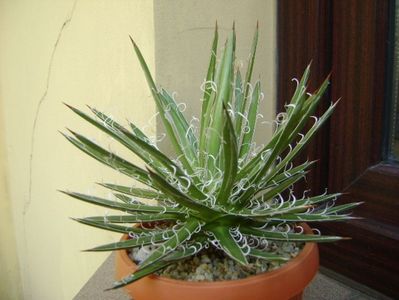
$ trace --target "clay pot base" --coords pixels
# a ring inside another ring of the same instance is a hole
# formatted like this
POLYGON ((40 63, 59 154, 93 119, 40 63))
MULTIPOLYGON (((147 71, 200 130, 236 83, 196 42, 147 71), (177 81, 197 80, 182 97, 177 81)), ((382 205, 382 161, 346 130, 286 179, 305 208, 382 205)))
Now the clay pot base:
MULTIPOLYGON (((302 292, 316 274, 319 266, 319 257, 317 244, 313 243, 306 243, 299 255, 278 269, 242 279, 227 281, 205 282, 191 282, 167 278, 154 275, 150 275, 136 282, 125 287, 125 291, 135 300, 243 300, 247 299, 256 300, 298 300, 302 299, 302 292)), ((116 252, 116 277, 118 280, 130 274, 135 271, 137 267, 132 261, 128 255, 126 250, 121 250, 116 252)), ((121 239, 127 239, 126 235, 121 239)))

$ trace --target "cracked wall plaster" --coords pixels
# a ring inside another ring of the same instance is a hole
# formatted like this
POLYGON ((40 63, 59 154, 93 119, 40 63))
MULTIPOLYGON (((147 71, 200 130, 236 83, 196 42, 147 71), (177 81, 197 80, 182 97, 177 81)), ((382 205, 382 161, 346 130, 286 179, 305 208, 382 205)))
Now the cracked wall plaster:
POLYGON ((35 112, 32 130, 30 145, 31 150, 30 154, 29 165, 29 187, 28 198, 24 205, 23 214, 24 215, 27 213, 32 199, 32 185, 34 180, 32 176, 33 172, 33 164, 35 145, 35 139, 40 111, 43 104, 46 99, 50 83, 53 62, 60 42, 64 31, 72 20, 75 9, 76 8, 77 0, 75 0, 72 7, 65 20, 61 26, 57 37, 53 47, 49 61, 47 73, 47 77, 44 91, 39 101, 35 112))
MULTIPOLYGON (((11 251, 17 253, 23 290, 21 299, 72 299, 108 254, 90 255, 81 254, 80 250, 97 244, 115 241, 119 237, 111 233, 82 226, 68 218, 104 214, 106 210, 79 202, 58 193, 56 189, 67 189, 98 194, 107 197, 107 192, 95 186, 94 182, 105 181, 123 184, 131 184, 129 178, 121 176, 80 152, 65 140, 58 132, 68 127, 93 137, 105 146, 111 141, 105 138, 94 128, 84 122, 61 104, 65 102, 84 110, 86 103, 113 115, 119 120, 130 120, 143 127, 155 111, 139 63, 133 53, 128 34, 134 35, 153 71, 153 12, 152 1, 142 0, 129 1, 83 0, 33 1, 0 1, 0 92, 4 130, 9 195, 1 193, 0 197, 9 199, 14 226, 10 226, 16 241, 11 251), (144 98, 150 101, 145 106, 140 105, 144 98)), ((111 145, 113 149, 135 163, 140 163, 126 151, 111 145)), ((148 133, 153 134, 154 127, 149 126, 148 133)))

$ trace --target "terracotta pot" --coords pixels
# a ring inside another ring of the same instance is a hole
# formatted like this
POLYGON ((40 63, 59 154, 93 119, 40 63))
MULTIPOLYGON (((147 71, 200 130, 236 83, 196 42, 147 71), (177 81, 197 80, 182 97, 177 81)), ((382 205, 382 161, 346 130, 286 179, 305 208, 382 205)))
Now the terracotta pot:
MULTIPOLYGON (((302 292, 316 274, 319 266, 318 245, 314 243, 306 243, 303 249, 298 256, 278 269, 249 277, 244 279, 226 281, 208 282, 191 282, 172 279, 155 275, 150 275, 141 279, 136 282, 125 287, 128 294, 135 300, 248 300, 298 300, 302 299, 302 292)), ((116 252, 116 277, 118 280, 135 271, 137 267, 131 260, 128 255, 126 250, 121 250, 116 252)), ((127 239, 126 234, 121 240, 127 239)), ((311 230, 305 225, 307 231, 311 230)))

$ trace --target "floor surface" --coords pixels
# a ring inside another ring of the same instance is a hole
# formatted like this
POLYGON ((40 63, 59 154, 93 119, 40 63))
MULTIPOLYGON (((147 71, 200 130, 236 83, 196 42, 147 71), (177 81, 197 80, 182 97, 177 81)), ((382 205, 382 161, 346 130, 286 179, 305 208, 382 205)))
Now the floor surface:
MULTIPOLYGON (((390 299, 369 291, 369 295, 356 289, 350 287, 319 272, 316 277, 306 289, 304 295, 304 300, 368 300, 379 299, 383 300, 390 299)), ((121 289, 114 291, 109 291, 105 292, 104 289, 111 286, 113 282, 114 266, 114 255, 111 255, 97 271, 93 276, 74 298, 74 300, 89 300, 93 299, 100 300, 128 300, 129 298, 121 289)))

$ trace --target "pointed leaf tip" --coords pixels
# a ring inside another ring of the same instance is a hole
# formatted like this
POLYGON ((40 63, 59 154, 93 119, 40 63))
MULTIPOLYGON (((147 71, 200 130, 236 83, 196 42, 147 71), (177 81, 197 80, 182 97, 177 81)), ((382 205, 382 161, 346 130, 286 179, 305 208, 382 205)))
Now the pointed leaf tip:
POLYGON ((131 42, 136 50, 136 52, 139 48, 137 44, 132 37, 132 36, 129 35, 129 37, 131 41, 131 42))
POLYGON ((57 131, 63 136, 68 139, 69 138, 70 138, 68 135, 63 132, 59 130, 57 131))
POLYGON ((72 134, 75 136, 79 135, 74 131, 72 129, 66 128, 66 130, 67 130, 72 134))
POLYGON ((63 102, 63 104, 73 111, 76 111, 77 109, 71 105, 66 103, 67 102, 63 102))

